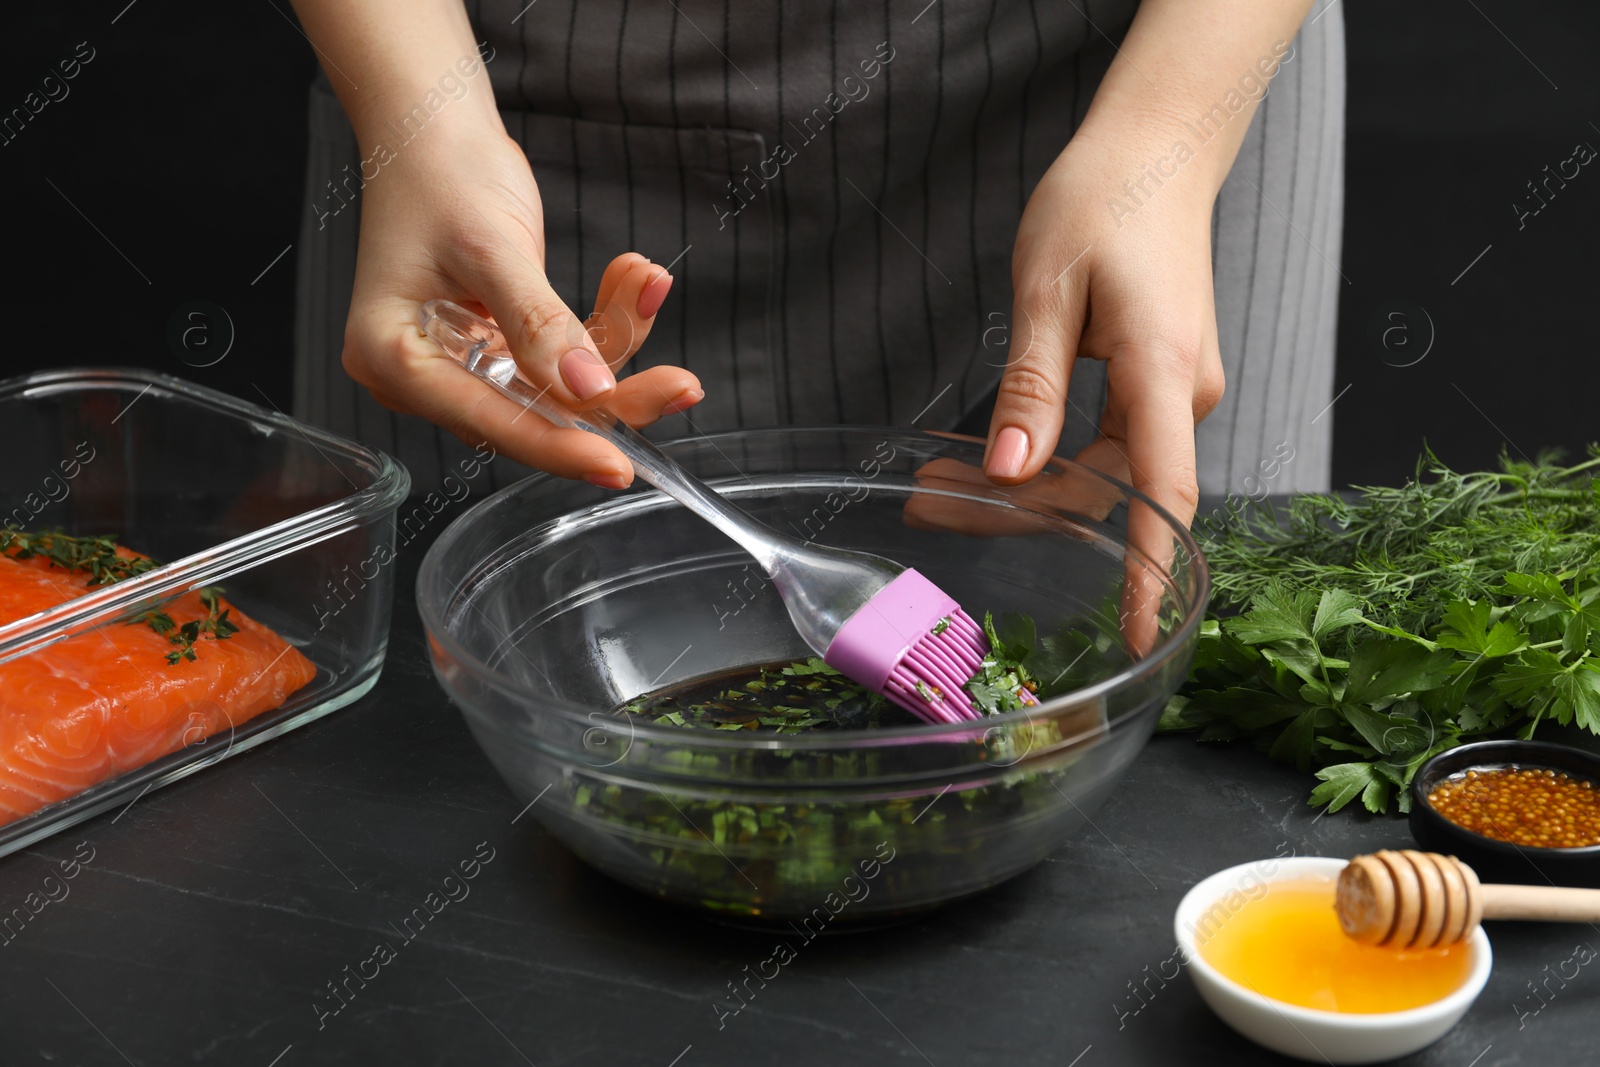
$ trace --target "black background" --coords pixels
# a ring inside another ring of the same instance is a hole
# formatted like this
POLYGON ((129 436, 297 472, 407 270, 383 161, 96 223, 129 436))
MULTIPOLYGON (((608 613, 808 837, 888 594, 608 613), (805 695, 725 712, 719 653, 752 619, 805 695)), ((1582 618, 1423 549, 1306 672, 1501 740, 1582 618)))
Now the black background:
MULTIPOLYGON (((1593 73, 1600 10, 1577 2, 1531 6, 1500 0, 1414 0, 1405 4, 1337 1, 1348 24, 1350 62, 1347 191, 1337 385, 1335 483, 1393 483, 1406 477, 1424 440, 1458 468, 1492 464, 1501 450, 1530 456, 1551 445, 1575 453, 1600 434, 1595 414, 1593 234, 1600 206, 1600 168, 1588 166, 1519 230, 1513 201, 1529 198, 1524 184, 1569 157, 1580 140, 1600 148, 1600 82, 1593 73), (1400 326, 1383 349, 1372 338, 1386 326, 1400 326), (1403 320, 1385 317, 1401 300, 1410 306, 1403 320)), ((285 0, 218 5, 188 0, 100 0, 84 4, 33 4, 12 12, 0 68, 0 115, 14 107, 85 40, 96 52, 62 101, 49 104, 0 154, 0 189, 9 239, 13 343, 0 366, 6 374, 64 364, 140 364, 168 370, 252 399, 288 407, 295 263, 294 244, 304 202, 304 106, 314 58, 285 0), (168 345, 168 322, 192 299, 224 307, 236 334, 227 357, 209 368, 184 364, 168 345)))

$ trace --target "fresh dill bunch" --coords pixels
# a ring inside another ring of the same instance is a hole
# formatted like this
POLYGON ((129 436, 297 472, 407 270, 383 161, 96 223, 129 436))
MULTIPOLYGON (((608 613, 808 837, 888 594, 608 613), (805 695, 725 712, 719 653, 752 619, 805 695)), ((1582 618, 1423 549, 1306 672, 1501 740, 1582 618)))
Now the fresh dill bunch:
POLYGON ((1419 458, 1415 476, 1399 487, 1357 487, 1351 497, 1307 493, 1278 508, 1263 504, 1247 509, 1238 521, 1203 543, 1219 609, 1241 609, 1276 580, 1307 588, 1339 588, 1356 598, 1368 619, 1417 633, 1438 621, 1451 601, 1489 597, 1508 572, 1570 573, 1600 556, 1600 446, 1590 445, 1586 461, 1565 467, 1558 452, 1544 452, 1531 462, 1502 455, 1498 471, 1455 472, 1429 450, 1419 458))

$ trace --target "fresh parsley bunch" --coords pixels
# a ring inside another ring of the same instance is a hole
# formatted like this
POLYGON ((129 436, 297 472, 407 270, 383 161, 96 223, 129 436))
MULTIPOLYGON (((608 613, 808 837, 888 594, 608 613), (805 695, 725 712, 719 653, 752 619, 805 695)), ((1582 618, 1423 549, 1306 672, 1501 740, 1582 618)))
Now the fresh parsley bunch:
POLYGON ((1474 738, 1512 733, 1526 739, 1547 719, 1600 733, 1600 485, 1592 473, 1600 464, 1600 450, 1591 446, 1589 461, 1565 468, 1550 454, 1528 464, 1503 460, 1501 471, 1458 474, 1426 453, 1415 478, 1400 488, 1364 488, 1355 500, 1318 494, 1297 498, 1283 515, 1264 508, 1207 546, 1222 611, 1244 607, 1243 613, 1204 622, 1189 683, 1165 711, 1163 730, 1199 730, 1201 740, 1242 739, 1320 779, 1309 801, 1336 811, 1358 797, 1372 813, 1409 809, 1408 787, 1418 767, 1432 755, 1474 738))

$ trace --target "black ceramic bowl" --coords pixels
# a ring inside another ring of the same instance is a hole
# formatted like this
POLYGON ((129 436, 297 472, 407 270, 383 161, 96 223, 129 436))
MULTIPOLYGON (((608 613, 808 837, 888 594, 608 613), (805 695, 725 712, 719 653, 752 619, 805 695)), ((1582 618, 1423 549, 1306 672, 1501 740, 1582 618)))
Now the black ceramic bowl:
POLYGON ((1600 845, 1572 848, 1544 848, 1520 846, 1486 837, 1447 820, 1428 803, 1428 795, 1437 784, 1454 774, 1473 769, 1549 769, 1600 782, 1600 757, 1578 748, 1551 743, 1512 740, 1476 742, 1448 750, 1427 761, 1416 773, 1411 786, 1410 829, 1419 846, 1428 851, 1454 855, 1472 867, 1482 881, 1600 887, 1600 845))

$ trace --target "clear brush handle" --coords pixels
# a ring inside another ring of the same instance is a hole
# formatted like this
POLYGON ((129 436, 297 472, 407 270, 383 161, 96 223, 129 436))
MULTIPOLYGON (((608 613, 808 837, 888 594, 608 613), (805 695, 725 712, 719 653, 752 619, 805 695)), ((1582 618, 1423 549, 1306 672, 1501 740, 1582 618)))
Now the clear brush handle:
POLYGON ((629 460, 638 476, 712 524, 751 554, 769 575, 774 575, 785 558, 801 546, 732 506, 608 409, 601 407, 575 413, 517 375, 516 365, 498 325, 446 300, 437 299, 424 302, 419 312, 420 328, 463 367, 504 395, 557 426, 588 431, 611 443, 629 460))

